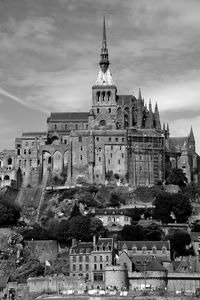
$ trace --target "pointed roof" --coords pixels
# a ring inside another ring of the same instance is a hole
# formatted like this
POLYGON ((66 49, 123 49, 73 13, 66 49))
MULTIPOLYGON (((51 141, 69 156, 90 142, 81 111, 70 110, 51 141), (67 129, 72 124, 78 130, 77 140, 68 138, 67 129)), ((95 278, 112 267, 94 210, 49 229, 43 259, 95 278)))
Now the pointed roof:
POLYGON ((142 100, 141 89, 139 88, 138 96, 138 100, 142 100))
POLYGON ((191 127, 189 137, 190 143, 193 142, 191 143, 195 143, 195 141, 192 125, 191 127))
POLYGON ((105 73, 108 69, 110 62, 109 64, 108 52, 106 36, 106 30, 105 19, 105 15, 103 18, 103 30, 102 45, 100 57, 101 57, 100 62, 100 66, 103 73, 105 73))
POLYGON ((105 18, 105 16, 103 16, 103 34, 102 45, 102 49, 105 48, 103 49, 107 48, 106 33, 105 18))

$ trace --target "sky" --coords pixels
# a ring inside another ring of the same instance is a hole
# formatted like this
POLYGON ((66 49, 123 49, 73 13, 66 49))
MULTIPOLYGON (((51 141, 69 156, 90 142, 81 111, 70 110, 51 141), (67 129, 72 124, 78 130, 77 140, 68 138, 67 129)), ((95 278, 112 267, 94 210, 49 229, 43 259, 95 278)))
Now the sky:
POLYGON ((200 155, 200 22, 199 14, 200 8, 200 0, 61 0, 0 0, 0 149, 14 149, 14 138, 20 136, 22 132, 46 130, 46 119, 51 112, 66 111, 89 111, 91 104, 92 86, 95 82, 99 68, 99 58, 102 36, 102 16, 106 15, 107 42, 109 51, 110 69, 119 94, 130 94, 137 96, 139 87, 147 104, 150 98, 153 105, 157 102, 160 113, 161 122, 169 123, 170 136, 187 136, 192 125, 196 141, 197 151, 200 155))

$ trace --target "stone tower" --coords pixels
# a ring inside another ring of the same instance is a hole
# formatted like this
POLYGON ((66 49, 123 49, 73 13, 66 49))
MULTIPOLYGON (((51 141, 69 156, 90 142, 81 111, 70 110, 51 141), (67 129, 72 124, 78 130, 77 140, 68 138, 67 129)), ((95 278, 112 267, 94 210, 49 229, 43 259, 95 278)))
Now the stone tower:
POLYGON ((109 65, 110 65, 108 52, 106 36, 106 32, 105 17, 103 19, 103 32, 102 45, 100 57, 100 63, 99 61, 100 68, 95 85, 92 88, 92 109, 94 116, 94 120, 93 124, 89 124, 89 128, 94 129, 99 129, 104 128, 111 129, 115 129, 115 123, 114 121, 116 113, 116 97, 117 89, 113 82, 112 75, 109 69, 109 65))

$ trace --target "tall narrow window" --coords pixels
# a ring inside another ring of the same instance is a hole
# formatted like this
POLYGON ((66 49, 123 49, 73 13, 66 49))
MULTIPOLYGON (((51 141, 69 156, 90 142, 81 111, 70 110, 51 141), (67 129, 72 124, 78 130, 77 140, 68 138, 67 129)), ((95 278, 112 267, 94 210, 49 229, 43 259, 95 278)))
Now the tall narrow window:
POLYGON ((109 113, 111 113, 111 108, 109 108, 109 113))
POLYGON ((105 101, 105 92, 102 92, 102 101, 105 101))
POLYGON ((107 95, 108 101, 110 101, 111 92, 109 91, 108 90, 107 95))

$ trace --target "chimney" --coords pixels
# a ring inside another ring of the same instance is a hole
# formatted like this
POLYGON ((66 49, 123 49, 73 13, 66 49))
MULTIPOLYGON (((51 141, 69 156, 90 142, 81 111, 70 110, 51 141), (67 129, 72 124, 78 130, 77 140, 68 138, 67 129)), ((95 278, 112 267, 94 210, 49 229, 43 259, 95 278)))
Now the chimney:
POLYGON ((72 241, 72 247, 75 246, 76 246, 77 242, 75 238, 73 238, 72 241))
POLYGON ((94 234, 93 239, 93 247, 97 246, 96 245, 96 236, 94 234))

